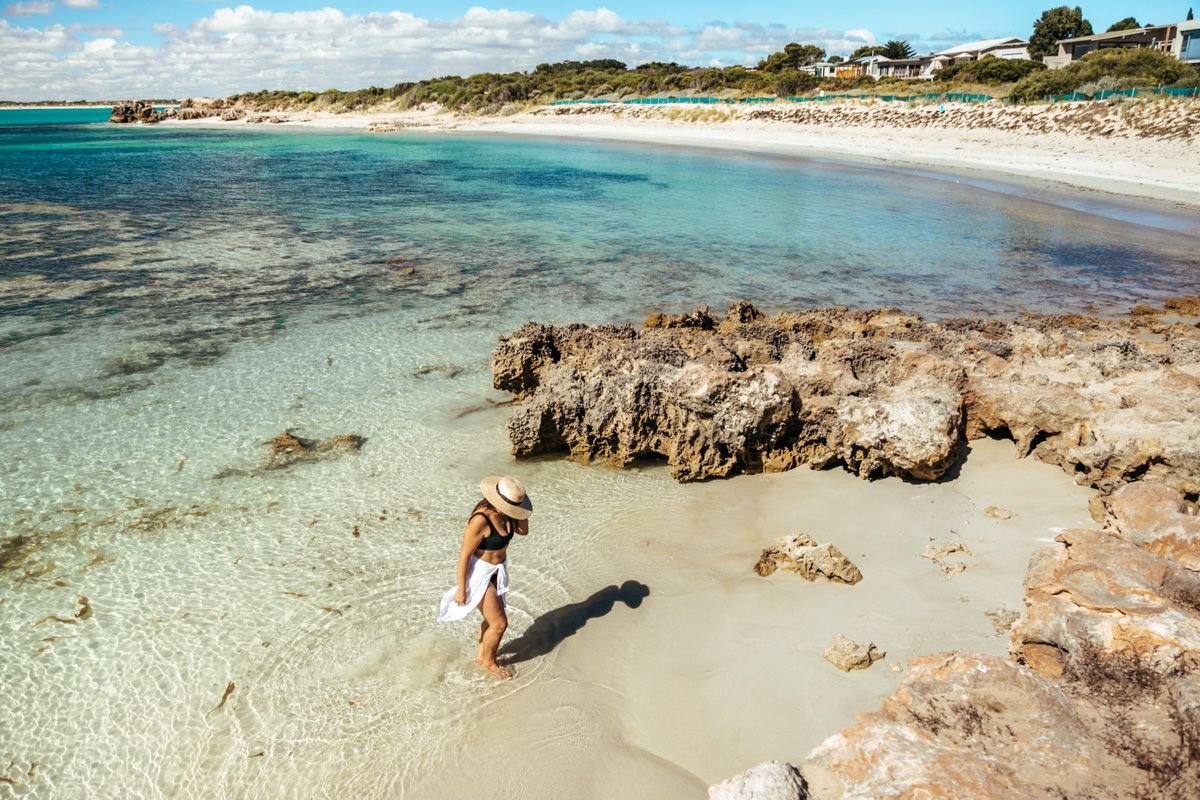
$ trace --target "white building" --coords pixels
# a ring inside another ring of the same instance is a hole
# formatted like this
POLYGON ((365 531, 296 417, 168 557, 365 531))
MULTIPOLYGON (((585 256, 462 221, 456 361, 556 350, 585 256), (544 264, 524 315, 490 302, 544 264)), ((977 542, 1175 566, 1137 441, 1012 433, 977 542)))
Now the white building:
POLYGON ((1059 50, 1057 56, 1045 56, 1043 60, 1050 69, 1062 68, 1094 51, 1117 48, 1147 48, 1172 55, 1190 63, 1200 63, 1200 21, 1187 21, 1169 25, 1151 26, 1121 31, 1117 31, 1057 41, 1059 50))
POLYGON ((1200 64, 1200 20, 1193 20, 1178 23, 1176 36, 1172 43, 1171 50, 1178 58, 1192 64, 1200 64))

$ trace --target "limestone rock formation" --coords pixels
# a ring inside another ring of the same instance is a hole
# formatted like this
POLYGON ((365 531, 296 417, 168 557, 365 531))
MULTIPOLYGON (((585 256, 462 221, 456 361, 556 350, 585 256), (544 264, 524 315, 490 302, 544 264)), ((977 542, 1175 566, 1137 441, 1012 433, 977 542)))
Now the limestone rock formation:
POLYGON ((288 430, 277 435, 270 443, 265 469, 270 470, 284 468, 297 463, 333 459, 350 452, 357 452, 366 441, 364 437, 353 434, 344 434, 321 440, 313 440, 296 436, 288 430))
POLYGON ((874 643, 858 644, 838 633, 833 644, 824 651, 824 659, 839 669, 846 672, 857 670, 867 669, 874 663, 886 657, 886 653, 878 648, 874 643))
POLYGON ((777 761, 768 761, 755 766, 725 781, 709 787, 708 794, 709 800, 807 800, 808 794, 804 781, 797 769, 790 764, 777 761))
MULTIPOLYGON (((1107 530, 1070 530, 1058 536, 1058 545, 1036 552, 1027 575, 1025 611, 1011 626, 1012 659, 956 654, 920 658, 910 662, 908 678, 878 712, 861 717, 859 724, 826 740, 800 767, 813 798, 866 797, 1193 797, 1200 776, 1200 573, 1184 563, 1194 556, 1194 509, 1175 489, 1142 481, 1126 486, 1105 499, 1107 530)), ((999 629, 1011 623, 1009 613, 989 612, 999 629)))
POLYGON ((933 324, 894 309, 863 311, 829 308, 766 317, 749 303, 735 303, 721 320, 704 307, 686 315, 651 314, 643 327, 527 324, 500 341, 492 355, 493 385, 524 400, 508 423, 513 452, 519 457, 554 453, 621 466, 646 457, 665 459, 675 478, 685 481, 793 468, 804 463, 819 468, 841 465, 865 478, 894 474, 921 480, 939 479, 959 462, 967 440, 991 435, 1014 438, 1019 452, 1057 465, 1105 493, 1137 479, 1157 479, 1191 496, 1200 491, 1200 330, 1189 321, 1166 322, 1154 316, 1112 321, 1080 317, 1027 317, 1017 321, 949 320, 933 324))
MULTIPOLYGON (((1146 764, 1157 757, 1164 771, 1156 787, 1184 789, 1195 776, 1195 767, 1187 764, 1188 751, 1178 754, 1168 749, 1173 730, 1168 716, 1181 712, 1161 687, 1138 688, 1125 697, 1095 693, 1085 681, 1057 682, 1002 657, 944 654, 914 659, 904 684, 885 700, 879 712, 861 716, 859 724, 827 739, 799 766, 814 798, 860 797, 881 798, 1001 798, 1121 797, 1148 790, 1146 764), (1161 739, 1152 733, 1156 725, 1165 735, 1161 739), (1146 700, 1166 700, 1161 707, 1146 700)), ((1185 796, 1151 792, 1142 796, 1185 796)))
POLYGON ((961 559, 961 555, 970 555, 970 550, 964 543, 957 541, 948 541, 940 543, 931 543, 922 554, 922 557, 930 560, 946 574, 953 574, 965 571, 967 564, 961 559))
POLYGON ((753 569, 761 576, 765 577, 772 574, 778 569, 799 574, 807 580, 812 581, 821 576, 832 582, 850 584, 858 583, 862 578, 862 572, 833 544, 818 545, 813 539, 801 533, 781 538, 774 546, 764 549, 753 569))
POLYGON ((1041 550, 1034 554, 1026 579, 1025 612, 1012 630, 1013 653, 1038 672, 1054 677, 1062 675, 1072 664, 1097 652, 1128 654, 1165 673, 1183 672, 1200 665, 1200 574, 1106 531, 1072 530, 1055 537, 1064 547, 1041 550))
POLYGON ((1200 572, 1200 519, 1193 504, 1187 503, 1181 493, 1163 484, 1147 481, 1141 481, 1125 486, 1105 500, 1110 528, 1123 538, 1150 552, 1171 560, 1195 572, 1200 572))
POLYGON ((140 123, 147 124, 156 123, 175 115, 173 111, 159 111, 151 104, 141 101, 132 101, 114 105, 108 122, 116 124, 140 123))

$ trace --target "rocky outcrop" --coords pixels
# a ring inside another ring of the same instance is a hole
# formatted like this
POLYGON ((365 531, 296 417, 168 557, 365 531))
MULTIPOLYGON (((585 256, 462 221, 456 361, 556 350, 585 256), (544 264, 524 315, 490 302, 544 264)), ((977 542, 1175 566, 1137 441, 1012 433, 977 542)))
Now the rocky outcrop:
POLYGON ((819 545, 807 535, 801 533, 781 538, 776 545, 763 550, 759 560, 754 566, 755 572, 764 577, 771 575, 778 569, 799 574, 810 582, 821 576, 834 583, 857 584, 862 578, 862 572, 833 544, 819 545))
POLYGON ((269 450, 265 466, 266 470, 280 469, 298 463, 325 460, 336 458, 351 452, 358 452, 366 441, 364 437, 353 434, 344 434, 321 440, 313 440, 296 436, 288 430, 277 435, 269 444, 269 450))
POLYGON ((1180 492, 1163 484, 1147 481, 1127 485, 1104 500, 1109 526, 1120 537, 1154 554, 1174 562, 1194 572, 1200 572, 1200 519, 1193 504, 1187 502, 1180 492))
POLYGON ((152 104, 142 101, 132 101, 114 105, 108 122, 116 124, 125 124, 136 123, 149 124, 156 123, 175 116, 174 110, 158 110, 152 104))
POLYGON ((1027 577, 1025 611, 1011 627, 1013 659, 957 654, 924 657, 909 663, 909 676, 878 712, 863 716, 857 725, 828 739, 799 766, 812 797, 1189 797, 1200 784, 1200 573, 1185 564, 1194 556, 1195 508, 1178 492, 1162 484, 1132 483, 1105 499, 1106 529, 1062 532, 1055 547, 1036 552, 1027 577))
POLYGON ((1184 674, 1200 667, 1200 519, 1178 491, 1157 482, 1140 482, 1126 486, 1104 501, 1108 514, 1106 531, 1065 531, 1055 539, 1064 546, 1035 552, 1026 579, 1026 611, 1012 630, 1012 653, 1039 672, 1054 677, 1082 668, 1096 653, 1128 656, 1163 674, 1184 674))
POLYGON ((886 653, 878 648, 874 643, 858 644, 838 633, 833 644, 825 650, 823 657, 832 665, 845 672, 866 669, 876 662, 886 657, 886 653))
POLYGON ((987 436, 1012 437, 1020 453, 1056 464, 1106 494, 1135 479, 1157 479, 1192 497, 1200 492, 1200 336, 1195 324, 1152 315, 1112 321, 1080 317, 1027 317, 1017 321, 949 320, 934 324, 896 310, 816 309, 767 317, 747 303, 735 303, 721 320, 704 308, 687 315, 652 314, 644 326, 546 326, 531 322, 500 341, 492 356, 493 385, 524 400, 507 427, 517 457, 554 453, 623 466, 643 458, 664 458, 676 479, 686 481, 808 466, 842 466, 866 478, 892 474, 925 481, 940 478, 960 460, 966 440, 987 436))
POLYGON ((945 654, 915 659, 902 686, 884 701, 881 711, 863 716, 859 724, 825 741, 800 766, 812 797, 935 798, 1184 797, 1199 775, 1192 754, 1200 754, 1200 720, 1172 686, 1152 681, 1117 682, 1117 676, 1130 677, 1128 671, 1105 675, 1095 685, 1084 679, 1054 681, 1005 658, 945 654))
POLYGON ((709 800, 806 800, 808 794, 803 778, 794 766, 778 761, 767 761, 721 783, 710 787, 708 791, 709 800))

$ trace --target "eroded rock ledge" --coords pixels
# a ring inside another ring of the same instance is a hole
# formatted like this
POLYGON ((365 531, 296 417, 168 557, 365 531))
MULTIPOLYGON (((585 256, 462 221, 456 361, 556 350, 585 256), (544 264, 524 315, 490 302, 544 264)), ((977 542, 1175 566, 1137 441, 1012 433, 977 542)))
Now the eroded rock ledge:
POLYGON ((934 323, 894 310, 819 309, 767 318, 746 303, 735 304, 721 321, 703 309, 686 316, 653 315, 643 327, 528 325, 502 340, 493 355, 494 384, 524 400, 508 427, 516 455, 560 452, 621 465, 650 454, 664 457, 680 481, 794 467, 842 465, 864 477, 895 474, 917 479, 940 478, 958 462, 965 441, 987 435, 1012 437, 1019 453, 1056 464, 1099 491, 1091 509, 1101 529, 1067 531, 1033 557, 1025 582, 1025 611, 1011 626, 1011 658, 945 652, 910 661, 908 677, 880 708, 826 741, 798 765, 766 764, 711 788, 711 798, 1099 797, 1192 797, 1200 783, 1200 520, 1195 503, 1200 486, 1200 334, 1197 298, 1183 298, 1160 310, 1141 306, 1125 320, 1029 316, 1017 321, 951 320, 934 323))
MULTIPOLYGON (((991 435, 1014 438, 1019 453, 1054 463, 1105 493, 1137 478, 1157 479, 1193 497, 1200 491, 1200 334, 1193 318, 1139 314, 1118 322, 1082 317, 1026 317, 1016 321, 953 319, 933 323, 895 309, 859 311, 830 307, 766 317, 749 303, 739 302, 720 320, 704 308, 683 316, 650 315, 643 327, 527 324, 502 340, 492 354, 493 383, 524 401, 507 425, 515 456, 557 453, 621 466, 646 457, 664 458, 679 481, 788 469, 804 464, 820 468, 841 465, 865 478, 893 474, 926 481, 940 478, 959 462, 965 440, 991 435)), ((1185 303, 1175 304, 1183 313, 1196 310, 1185 303)))

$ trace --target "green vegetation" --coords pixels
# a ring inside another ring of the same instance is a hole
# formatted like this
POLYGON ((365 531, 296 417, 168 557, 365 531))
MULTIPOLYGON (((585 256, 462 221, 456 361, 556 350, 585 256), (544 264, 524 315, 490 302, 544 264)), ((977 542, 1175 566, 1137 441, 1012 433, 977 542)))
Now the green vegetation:
POLYGON ((673 63, 652 62, 628 70, 624 63, 610 59, 538 65, 531 73, 483 73, 466 77, 446 76, 422 81, 345 92, 332 89, 320 92, 262 91, 231 96, 226 101, 256 111, 308 109, 330 111, 349 111, 382 106, 403 110, 434 102, 448 109, 476 113, 499 113, 514 104, 551 102, 555 100, 603 97, 611 99, 644 96, 699 94, 729 96, 793 95, 817 88, 818 79, 797 69, 825 54, 814 45, 791 45, 768 58, 769 68, 753 70, 738 66, 721 68, 689 67, 673 63))
POLYGON ((1108 28, 1106 32, 1114 32, 1137 29, 1143 27, 1149 27, 1141 25, 1135 17, 1128 17, 1114 23, 1108 28))
POLYGON ((1035 22, 1029 45, 1030 56, 1035 59, 1058 54, 1057 41, 1060 40, 1092 35, 1094 31, 1089 21, 1083 18, 1081 7, 1070 8, 1064 5, 1044 11, 1039 20, 1035 22))
POLYGON ((826 51, 815 45, 790 43, 784 47, 783 51, 772 54, 758 63, 757 69, 770 72, 779 72, 789 69, 794 70, 820 61, 825 57, 826 51))
POLYGON ((858 48, 847 57, 851 61, 866 56, 882 54, 883 50, 883 46, 869 45, 865 45, 858 48))
POLYGON ((981 84, 992 86, 1015 83, 1033 73, 1045 71, 1047 66, 1041 61, 1018 59, 1001 59, 991 54, 977 61, 957 63, 945 67, 936 74, 936 80, 943 83, 950 82, 981 84))
POLYGON ((897 60, 910 59, 916 56, 916 52, 909 42, 901 40, 890 40, 884 44, 880 54, 890 59, 897 60))
MULTIPOLYGON (((618 101, 631 98, 696 96, 730 98, 803 96, 820 89, 828 93, 862 92, 870 95, 908 97, 929 93, 928 86, 894 77, 878 81, 866 76, 819 79, 802 69, 826 57, 823 49, 815 45, 794 43, 762 60, 754 70, 739 66, 719 68, 686 66, 675 63, 653 62, 630 68, 620 61, 606 59, 539 64, 531 72, 483 73, 465 77, 454 75, 352 91, 329 89, 321 92, 263 91, 234 95, 223 102, 254 112, 305 110, 336 112, 371 110, 407 110, 429 104, 453 111, 488 114, 512 113, 532 105, 564 100, 600 99, 618 101)), ((1009 60, 992 57, 948 66, 937 74, 936 93, 1008 95, 1018 100, 1035 101, 1076 91, 1091 96, 1101 91, 1162 85, 1191 86, 1200 80, 1197 70, 1170 56, 1146 49, 1110 49, 1096 52, 1061 70, 1047 71, 1041 60, 1009 60)), ((908 42, 895 41, 859 49, 900 59, 913 53, 908 42)), ((1042 18, 1060 11, 1074 12, 1064 7, 1046 12, 1042 18)))
POLYGON ((1078 92, 1090 97, 1102 91, 1138 88, 1150 88, 1161 85, 1190 86, 1192 81, 1200 80, 1200 71, 1169 55, 1144 48, 1132 49, 1114 48, 1095 51, 1062 69, 1032 72, 1017 82, 1010 95, 1017 100, 1034 101, 1069 93, 1078 92))

